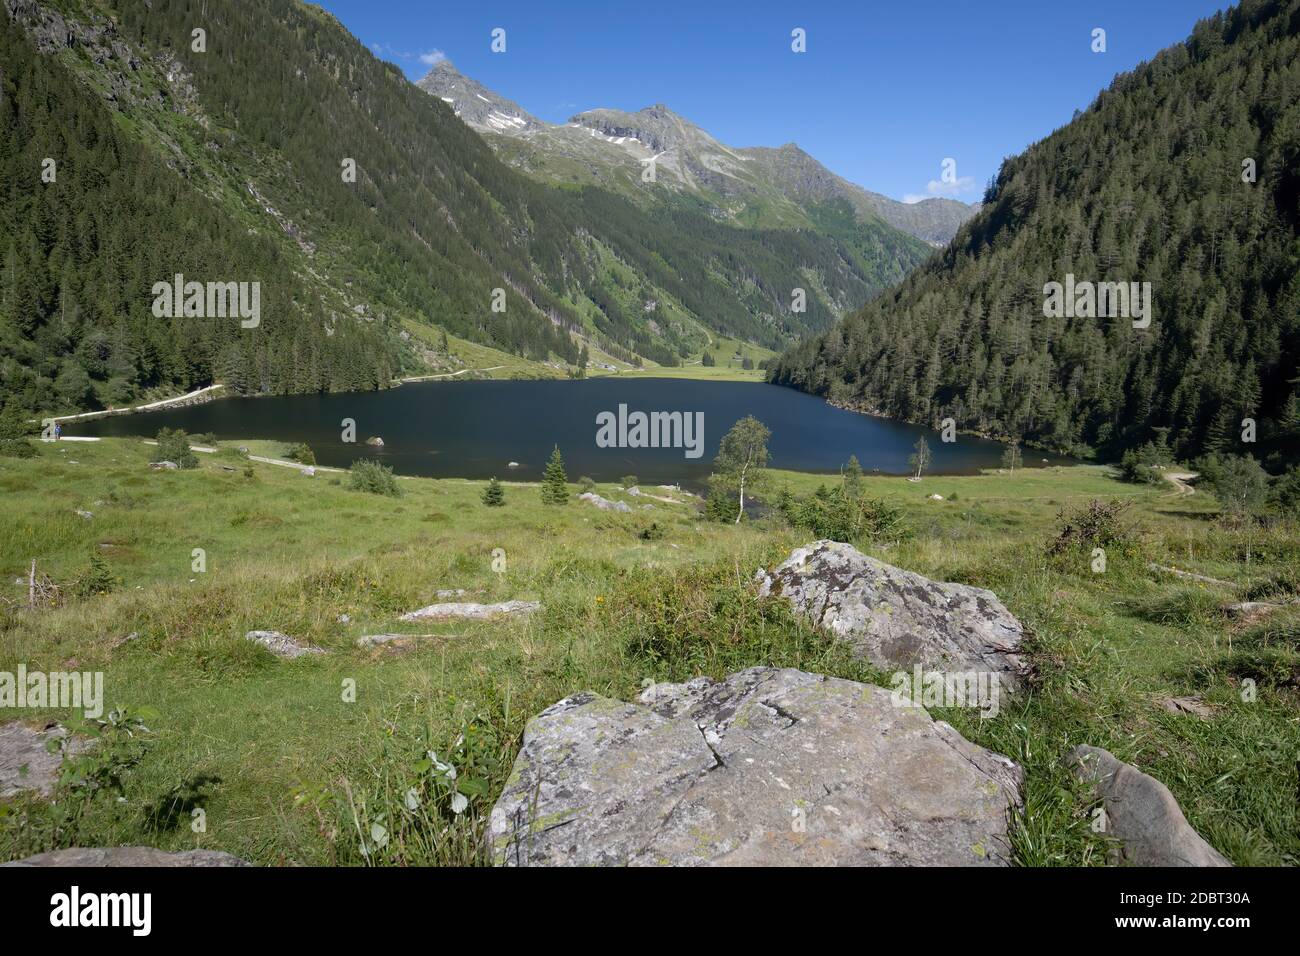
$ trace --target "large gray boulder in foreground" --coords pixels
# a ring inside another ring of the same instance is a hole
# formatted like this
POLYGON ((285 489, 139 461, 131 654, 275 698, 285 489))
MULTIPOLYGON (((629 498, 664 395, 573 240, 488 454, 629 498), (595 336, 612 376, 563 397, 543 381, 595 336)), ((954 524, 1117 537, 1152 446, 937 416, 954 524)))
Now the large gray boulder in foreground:
POLYGON ((759 570, 760 596, 777 595, 786 598, 796 610, 852 645, 855 652, 883 669, 911 670, 916 665, 931 671, 993 674, 1004 690, 1013 693, 1021 688, 1029 667, 1019 654, 1024 628, 991 591, 967 585, 936 582, 869 557, 847 544, 822 539, 797 550, 771 573, 759 570))
POLYGON ((1007 812, 1020 802, 1021 770, 1011 760, 970 743, 946 723, 935 721, 920 707, 898 705, 884 688, 792 670, 757 667, 734 674, 721 683, 702 678, 681 685, 654 684, 635 705, 585 693, 561 700, 530 721, 510 779, 491 814, 488 835, 495 863, 512 865, 1007 865, 1007 812))
POLYGON ((1068 762, 1078 778, 1090 784, 1102 801, 1105 814, 1105 834, 1120 841, 1122 858, 1126 862, 1139 866, 1224 867, 1233 865, 1205 841, 1188 823, 1172 793, 1158 780, 1119 760, 1106 750, 1081 744, 1070 751, 1068 762))
POLYGON ((220 851, 200 850, 169 852, 150 847, 111 847, 107 848, 71 848, 44 853, 2 865, 8 867, 243 867, 251 865, 240 858, 220 851))

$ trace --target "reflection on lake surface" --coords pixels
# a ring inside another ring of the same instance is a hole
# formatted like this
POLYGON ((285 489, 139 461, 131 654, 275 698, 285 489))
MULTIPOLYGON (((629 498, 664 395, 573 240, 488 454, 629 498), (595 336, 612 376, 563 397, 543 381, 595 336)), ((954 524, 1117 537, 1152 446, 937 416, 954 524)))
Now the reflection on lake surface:
MULTIPOLYGON (((357 458, 377 458, 402 475, 537 480, 554 445, 560 446, 571 481, 585 475, 604 482, 632 473, 645 483, 683 482, 696 487, 709 474, 722 437, 738 419, 751 414, 772 429, 770 466, 809 472, 835 472, 854 454, 868 473, 904 474, 917 437, 925 434, 933 454, 929 474, 958 474, 999 467, 1004 445, 960 434, 956 443, 943 443, 931 429, 866 416, 828 406, 821 398, 769 384, 643 378, 602 378, 576 381, 484 381, 412 383, 383 392, 222 399, 201 405, 66 425, 66 434, 151 437, 163 426, 216 435, 218 439, 272 439, 310 444, 319 464, 346 467, 357 458), (632 412, 680 412, 682 423, 703 421, 702 455, 688 458, 687 448, 603 447, 597 444, 598 416, 606 412, 618 421, 620 404, 626 406, 624 438, 638 438, 632 412), (356 421, 356 444, 342 442, 343 419, 356 421), (383 438, 382 449, 363 444, 371 435, 383 438)), ((1026 465, 1042 464, 1042 453, 1025 452, 1026 465)))

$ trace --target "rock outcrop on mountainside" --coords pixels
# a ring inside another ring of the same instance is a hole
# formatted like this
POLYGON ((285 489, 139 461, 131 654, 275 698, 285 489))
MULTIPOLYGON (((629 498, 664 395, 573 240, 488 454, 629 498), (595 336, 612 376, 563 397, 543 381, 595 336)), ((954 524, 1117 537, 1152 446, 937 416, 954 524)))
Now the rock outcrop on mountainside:
POLYGON ((480 132, 506 162, 545 182, 590 182, 642 199, 649 195, 670 199, 679 192, 694 206, 704 201, 722 220, 837 231, 848 218, 869 229, 885 225, 938 247, 944 245, 980 207, 940 197, 907 204, 867 190, 837 175, 793 143, 777 148, 728 146, 661 102, 632 112, 605 107, 583 111, 556 125, 540 120, 514 102, 457 71, 448 59, 436 64, 416 85, 449 104, 462 120, 480 132), (645 164, 654 161, 657 184, 666 189, 647 193, 641 175, 645 164))

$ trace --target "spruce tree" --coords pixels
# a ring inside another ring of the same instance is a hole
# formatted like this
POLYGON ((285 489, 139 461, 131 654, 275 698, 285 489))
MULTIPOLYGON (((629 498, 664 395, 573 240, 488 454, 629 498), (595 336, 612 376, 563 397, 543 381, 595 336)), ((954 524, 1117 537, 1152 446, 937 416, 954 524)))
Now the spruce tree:
POLYGON ((567 476, 560 451, 556 445, 544 471, 542 490, 542 501, 546 504, 564 505, 568 502, 569 494, 567 486, 567 476))
POLYGON ((849 460, 844 469, 842 479, 844 495, 850 500, 855 500, 861 495, 862 487, 863 472, 856 455, 851 455, 849 460))
POLYGON ((500 482, 493 476, 489 482, 482 495, 482 500, 484 504, 490 507, 499 507, 504 506, 505 502, 503 488, 500 482))

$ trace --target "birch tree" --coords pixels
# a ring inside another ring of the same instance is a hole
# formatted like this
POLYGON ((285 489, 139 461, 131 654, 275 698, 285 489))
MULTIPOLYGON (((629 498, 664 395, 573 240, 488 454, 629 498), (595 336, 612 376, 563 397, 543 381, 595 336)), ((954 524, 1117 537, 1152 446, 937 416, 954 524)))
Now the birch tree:
POLYGON ((719 452, 714 464, 725 483, 736 488, 739 496, 739 505, 734 523, 739 524, 743 516, 746 487, 752 489, 764 475, 769 455, 767 443, 772 434, 768 428, 752 416, 747 416, 735 424, 722 439, 719 452))

